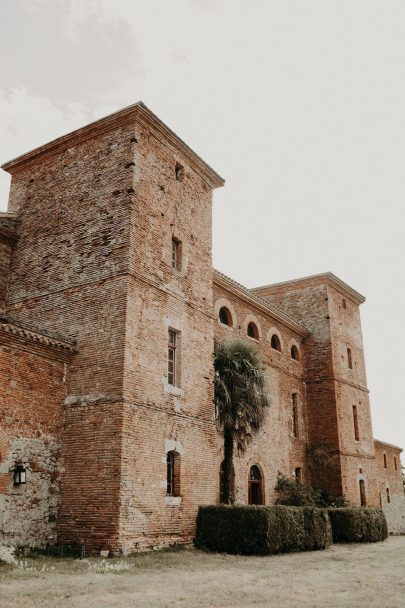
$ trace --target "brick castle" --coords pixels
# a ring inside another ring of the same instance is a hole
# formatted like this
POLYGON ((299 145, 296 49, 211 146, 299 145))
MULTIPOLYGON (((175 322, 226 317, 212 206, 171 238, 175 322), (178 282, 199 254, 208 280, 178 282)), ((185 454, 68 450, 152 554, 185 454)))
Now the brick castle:
POLYGON ((131 551, 176 542, 188 542, 193 536, 198 505, 220 501, 222 440, 215 426, 213 401, 213 340, 240 337, 257 345, 264 361, 271 404, 264 427, 244 456, 236 459, 234 480, 238 502, 272 504, 276 498, 275 486, 278 472, 346 496, 353 505, 383 506, 391 532, 405 532, 405 503, 400 464, 400 448, 373 439, 359 312, 364 297, 330 273, 249 290, 211 267, 211 210, 213 190, 225 182, 141 102, 7 162, 3 167, 12 177, 8 211, 0 215, 0 543, 33 546, 58 543, 84 544, 91 550, 131 551), (309 455, 323 446, 333 453, 333 465, 326 475, 311 464, 309 455))

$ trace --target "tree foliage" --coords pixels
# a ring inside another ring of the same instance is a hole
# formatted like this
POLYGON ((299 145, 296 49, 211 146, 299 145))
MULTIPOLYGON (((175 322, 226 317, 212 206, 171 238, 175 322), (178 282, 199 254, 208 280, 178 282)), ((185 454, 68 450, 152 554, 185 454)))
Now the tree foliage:
POLYGON ((223 493, 222 500, 226 503, 234 503, 234 491, 232 481, 232 475, 234 447, 242 454, 251 440, 260 428, 264 420, 269 402, 266 390, 266 385, 264 371, 259 353, 256 347, 244 341, 235 339, 230 341, 216 343, 214 356, 215 376, 215 403, 217 420, 223 431, 224 437, 223 493))

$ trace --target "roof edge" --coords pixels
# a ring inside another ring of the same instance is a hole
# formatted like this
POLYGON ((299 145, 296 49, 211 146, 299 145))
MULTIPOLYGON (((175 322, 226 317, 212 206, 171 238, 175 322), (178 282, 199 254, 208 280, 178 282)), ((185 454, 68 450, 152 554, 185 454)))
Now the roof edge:
POLYGON ((215 269, 213 269, 213 282, 216 282, 220 286, 224 287, 242 297, 249 300, 255 305, 260 307, 268 314, 303 337, 307 337, 310 332, 298 321, 286 314, 271 303, 257 295, 247 288, 246 287, 215 269))
POLYGON ((150 128, 159 139, 164 138, 171 146, 179 151, 205 178, 208 183, 214 188, 224 186, 225 180, 215 171, 143 103, 140 101, 133 104, 53 140, 3 164, 1 168, 11 174, 26 166, 36 163, 41 159, 46 158, 63 151, 69 147, 113 129, 122 124, 126 124, 132 120, 137 119, 150 128))
POLYGON ((401 452, 403 451, 403 447, 402 449, 401 447, 390 443, 384 442, 380 440, 373 438, 374 443, 376 443, 380 445, 385 446, 396 449, 397 450, 401 452))
POLYGON ((291 285, 294 288, 299 288, 300 286, 304 286, 309 283, 316 283, 320 284, 325 283, 335 288, 358 304, 364 303, 366 299, 364 296, 355 290, 331 272, 328 272, 319 274, 312 275, 278 283, 270 284, 252 288, 252 291, 256 293, 263 290, 270 290, 274 293, 285 291, 285 288, 291 285))

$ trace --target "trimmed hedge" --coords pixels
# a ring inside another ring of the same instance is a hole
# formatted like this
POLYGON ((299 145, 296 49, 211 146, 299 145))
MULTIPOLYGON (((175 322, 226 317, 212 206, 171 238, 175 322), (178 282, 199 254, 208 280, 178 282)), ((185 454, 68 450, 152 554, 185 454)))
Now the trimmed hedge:
POLYGON ((341 508, 337 509, 329 509, 328 511, 332 528, 333 542, 342 542, 346 543, 357 542, 375 542, 385 540, 388 536, 387 523, 384 515, 382 511, 377 509, 361 508, 341 508))
POLYGON ((324 549, 332 543, 332 537, 330 521, 326 510, 310 507, 291 507, 279 505, 270 506, 220 505, 200 506, 197 519, 197 531, 195 541, 196 546, 211 550, 236 554, 257 555, 264 555, 288 552, 324 549))

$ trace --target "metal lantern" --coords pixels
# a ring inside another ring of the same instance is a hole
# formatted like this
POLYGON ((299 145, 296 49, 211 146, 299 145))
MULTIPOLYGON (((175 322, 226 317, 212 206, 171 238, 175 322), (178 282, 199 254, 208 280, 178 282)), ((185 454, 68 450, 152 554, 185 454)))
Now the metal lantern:
POLYGON ((26 482, 26 468, 22 465, 17 465, 14 470, 14 485, 18 485, 25 484, 26 482))

